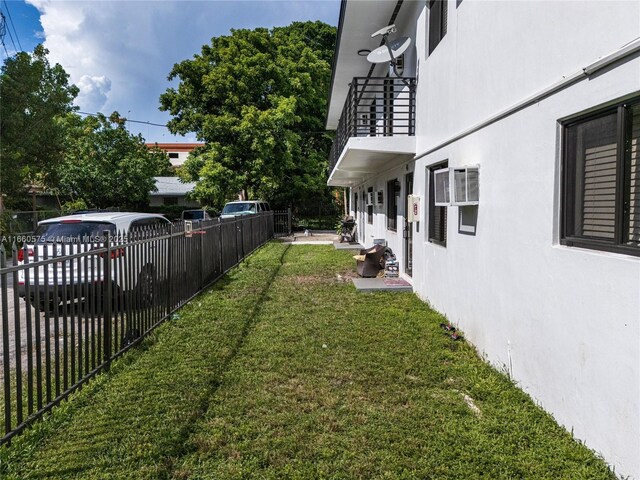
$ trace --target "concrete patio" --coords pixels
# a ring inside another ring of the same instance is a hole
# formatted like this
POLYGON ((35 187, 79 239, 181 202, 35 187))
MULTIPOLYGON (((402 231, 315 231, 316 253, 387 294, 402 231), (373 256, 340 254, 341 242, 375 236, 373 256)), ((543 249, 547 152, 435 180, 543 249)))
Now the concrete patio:
POLYGON ((353 278, 353 282, 356 289, 359 292, 367 293, 381 291, 404 292, 413 292, 413 286, 403 278, 353 278))

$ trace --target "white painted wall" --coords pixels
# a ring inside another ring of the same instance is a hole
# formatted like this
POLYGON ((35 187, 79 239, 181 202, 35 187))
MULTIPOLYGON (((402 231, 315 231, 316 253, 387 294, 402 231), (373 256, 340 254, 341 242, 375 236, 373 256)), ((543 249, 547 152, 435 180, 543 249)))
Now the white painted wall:
POLYGON ((168 155, 169 153, 173 155, 177 154, 179 158, 170 158, 171 165, 174 167, 178 167, 183 165, 187 159, 189 155, 190 152, 185 152, 181 151, 177 152, 174 152, 170 150, 167 150, 168 155))
POLYGON ((464 0, 457 9, 455 1, 449 1, 448 32, 431 57, 425 58, 425 10, 417 18, 416 42, 420 64, 417 104, 417 152, 435 151, 415 161, 414 191, 427 199, 426 167, 448 158, 450 167, 480 164, 480 201, 476 236, 460 235, 457 230, 458 207, 448 207, 448 242, 445 248, 426 242, 426 221, 414 238, 414 287, 417 293, 464 330, 466 335, 493 364, 510 372, 517 383, 569 430, 613 464, 617 472, 640 479, 640 258, 560 246, 558 241, 559 189, 559 119, 640 90, 640 57, 574 85, 489 126, 439 149, 441 143, 571 74, 640 36, 640 2, 503 2, 464 0))
MULTIPOLYGON (((640 2, 616 1, 461 1, 448 1, 448 32, 431 56, 426 58, 426 10, 423 2, 405 2, 398 23, 398 32, 415 38, 415 49, 408 56, 405 76, 419 63, 416 148, 419 159, 408 164, 414 171, 414 192, 423 198, 420 231, 414 234, 414 288, 420 297, 448 316, 494 365, 505 370, 560 423, 613 464, 617 472, 640 480, 640 258, 559 245, 559 188, 560 161, 558 120, 640 91, 640 55, 575 84, 458 140, 454 137, 640 37, 640 2), (458 234, 458 207, 448 207, 448 246, 443 247, 427 242, 427 167, 446 159, 450 167, 480 165, 480 201, 476 236, 458 234)), ((400 202, 397 234, 386 230, 386 205, 374 208, 374 225, 366 224, 366 215, 357 214, 360 242, 369 247, 375 238, 385 238, 404 266, 402 230, 405 201, 400 202)), ((386 193, 386 181, 399 178, 404 199, 406 165, 401 166, 372 178, 356 189, 363 210, 361 191, 371 186, 386 193)))

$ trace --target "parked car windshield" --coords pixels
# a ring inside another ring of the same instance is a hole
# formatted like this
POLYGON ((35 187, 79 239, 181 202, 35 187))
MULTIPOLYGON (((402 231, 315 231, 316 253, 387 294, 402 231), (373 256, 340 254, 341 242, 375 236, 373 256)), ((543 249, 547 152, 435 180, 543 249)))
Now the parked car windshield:
POLYGON ((34 234, 37 244, 54 243, 71 243, 88 242, 92 243, 104 241, 103 234, 106 229, 113 235, 117 232, 114 224, 103 222, 62 222, 60 223, 50 223, 39 225, 34 234))
POLYGON ((204 214, 205 214, 204 210, 188 210, 182 212, 182 218, 185 220, 200 220, 204 219, 204 214))
POLYGON ((256 203, 230 203, 225 205, 223 209, 222 214, 231 214, 245 212, 249 212, 256 213, 256 203))

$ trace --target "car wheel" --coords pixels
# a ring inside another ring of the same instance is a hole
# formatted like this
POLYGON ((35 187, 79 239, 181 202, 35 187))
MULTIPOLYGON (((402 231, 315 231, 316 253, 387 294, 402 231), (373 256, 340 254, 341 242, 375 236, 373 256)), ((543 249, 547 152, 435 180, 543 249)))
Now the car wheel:
POLYGON ((141 337, 141 332, 137 329, 130 329, 123 335, 122 342, 122 348, 129 346, 141 337))
MULTIPOLYGON (((107 294, 103 286, 103 289, 92 289, 87 296, 85 296, 82 304, 86 313, 92 313, 102 317, 104 315, 105 307, 107 304, 107 294)), ((117 313, 121 308, 120 294, 121 292, 120 287, 114 283, 112 284, 111 301, 111 308, 112 314, 117 313)))
MULTIPOLYGON (((60 301, 56 302, 53 298, 51 298, 47 300, 45 299, 41 299, 38 304, 39 310, 41 313, 52 314, 54 311, 55 306, 60 304, 60 301)), ((31 306, 35 308, 35 304, 33 302, 31 306)))

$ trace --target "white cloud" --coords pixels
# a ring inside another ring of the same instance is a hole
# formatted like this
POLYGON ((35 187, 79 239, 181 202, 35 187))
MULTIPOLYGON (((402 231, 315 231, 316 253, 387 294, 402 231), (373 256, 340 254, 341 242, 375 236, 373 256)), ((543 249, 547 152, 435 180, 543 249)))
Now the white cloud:
POLYGON ((77 102, 81 107, 81 108, 92 112, 101 110, 107 100, 107 95, 111 89, 111 80, 105 76, 95 76, 83 75, 76 84, 79 88, 80 92, 77 98, 77 102))
MULTIPOLYGON (((82 111, 94 112, 99 110, 108 115, 115 110, 128 118, 165 124, 170 118, 168 114, 159 111, 159 96, 170 86, 167 77, 174 64, 199 53, 202 45, 210 42, 211 37, 228 34, 230 28, 253 28, 260 26, 286 25, 295 20, 320 19, 336 24, 339 7, 338 1, 171 1, 105 1, 26 0, 39 10, 45 37, 44 45, 50 52, 50 62, 61 64, 81 91, 76 101, 82 111)), ((140 133, 150 141, 172 141, 172 137, 166 129, 130 123, 128 128, 140 133)))

